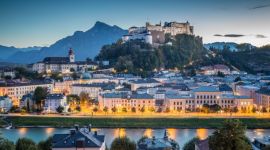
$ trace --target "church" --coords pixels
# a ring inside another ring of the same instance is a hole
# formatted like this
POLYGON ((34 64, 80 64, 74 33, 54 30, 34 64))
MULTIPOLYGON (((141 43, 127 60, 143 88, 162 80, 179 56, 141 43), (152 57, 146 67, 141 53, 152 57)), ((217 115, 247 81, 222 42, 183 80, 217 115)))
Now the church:
POLYGON ((33 65, 32 70, 39 73, 59 73, 68 74, 74 72, 83 72, 88 70, 89 69, 96 69, 98 65, 95 63, 91 61, 85 60, 87 61, 75 61, 75 56, 74 52, 72 48, 70 48, 68 52, 68 57, 47 57, 43 59, 43 61, 38 62, 34 64, 33 65))

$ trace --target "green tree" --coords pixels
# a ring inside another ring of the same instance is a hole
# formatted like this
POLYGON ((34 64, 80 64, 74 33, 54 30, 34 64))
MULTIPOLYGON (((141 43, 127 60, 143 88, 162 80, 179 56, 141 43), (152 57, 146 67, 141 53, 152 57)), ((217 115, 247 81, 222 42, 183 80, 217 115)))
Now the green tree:
POLYGON ((33 99, 34 99, 36 104, 37 104, 39 110, 41 110, 42 102, 46 97, 48 93, 46 88, 38 87, 37 87, 34 92, 33 99))
POLYGON ((79 106, 78 106, 74 109, 76 109, 76 111, 80 112, 81 111, 81 107, 79 106))
POLYGON ((247 137, 246 138, 245 133, 246 127, 237 119, 228 119, 227 121, 226 119, 222 128, 216 130, 209 138, 209 147, 210 149, 221 150, 250 150, 252 149, 251 144, 247 137))
POLYGON ((131 108, 131 112, 136 113, 136 109, 137 108, 133 107, 131 108))
POLYGON ((110 109, 112 110, 112 112, 114 113, 118 110, 116 109, 118 108, 114 107, 110 109))
POLYGON ((56 111, 59 113, 62 113, 64 111, 64 107, 62 106, 58 106, 60 107, 57 107, 56 111))
POLYGON ((108 107, 106 105, 103 109, 103 110, 105 113, 106 115, 108 111, 108 107))
POLYGON ((141 109, 140 107, 140 112, 142 113, 146 112, 145 111, 144 105, 141 109))
POLYGON ((193 138, 186 143, 184 145, 183 150, 195 150, 195 143, 200 140, 199 139, 198 137, 195 137, 193 138))
POLYGON ((19 138, 16 143, 16 150, 37 150, 35 142, 30 139, 26 138, 19 138))
POLYGON ((38 144, 38 149, 41 150, 51 150, 52 146, 52 137, 47 138, 45 141, 40 141, 38 144))
POLYGON ((121 137, 119 138, 115 138, 112 143, 111 146, 111 150, 136 150, 136 143, 130 140, 129 138, 125 137, 121 137))
POLYGON ((96 113, 98 110, 97 106, 96 108, 95 106, 93 109, 93 113, 94 111, 96 113))
POLYGON ((217 76, 219 77, 223 77, 221 78, 225 77, 224 73, 219 71, 218 71, 217 76))
POLYGON ((15 150, 15 146, 14 143, 6 139, 0 137, 0 150, 15 150))
POLYGON ((122 110, 122 112, 127 112, 127 108, 123 107, 122 110))

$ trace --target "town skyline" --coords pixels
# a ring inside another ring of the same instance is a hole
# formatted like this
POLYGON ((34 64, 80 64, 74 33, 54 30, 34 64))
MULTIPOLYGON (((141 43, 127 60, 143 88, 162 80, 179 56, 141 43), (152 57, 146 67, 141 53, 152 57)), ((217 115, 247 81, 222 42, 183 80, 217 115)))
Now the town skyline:
POLYGON ((240 0, 235 2, 230 0, 229 1, 217 2, 210 0, 202 2, 195 0, 190 2, 180 1, 172 1, 169 3, 162 1, 148 1, 143 3, 133 3, 125 2, 120 0, 106 5, 106 1, 65 1, 64 5, 62 1, 41 1, 37 2, 33 1, 22 2, 14 0, 12 1, 1 1, 0 12, 5 15, 0 15, 1 24, 0 35, 0 45, 20 47, 37 46, 49 46, 58 40, 71 35, 76 31, 87 31, 94 25, 96 21, 100 21, 110 25, 116 25, 124 29, 127 29, 132 26, 143 26, 148 21, 154 24, 161 22, 170 21, 184 22, 188 21, 195 26, 195 35, 202 36, 204 43, 219 42, 251 43, 256 46, 266 45, 270 43, 270 32, 268 28, 270 25, 270 21, 266 18, 270 17, 269 11, 270 7, 269 2, 265 0, 255 1, 256 0, 246 1, 240 0))

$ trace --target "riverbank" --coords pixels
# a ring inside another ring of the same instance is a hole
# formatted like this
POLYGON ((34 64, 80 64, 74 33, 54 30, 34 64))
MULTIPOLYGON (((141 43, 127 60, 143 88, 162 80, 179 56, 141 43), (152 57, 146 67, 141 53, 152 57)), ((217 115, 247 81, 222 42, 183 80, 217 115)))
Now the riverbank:
MULTIPOLYGON (((16 127, 40 127, 44 126, 49 127, 71 127, 75 125, 73 124, 78 124, 82 126, 90 124, 94 127, 99 128, 191 128, 210 128, 212 129, 221 127, 222 124, 225 118, 110 118, 88 117, 47 117, 41 117, 37 116, 35 117, 21 116, 21 117, 18 116, 14 117, 7 117, 6 119, 10 122, 16 127)), ((260 128, 263 129, 270 129, 270 118, 238 118, 250 129, 260 128)))

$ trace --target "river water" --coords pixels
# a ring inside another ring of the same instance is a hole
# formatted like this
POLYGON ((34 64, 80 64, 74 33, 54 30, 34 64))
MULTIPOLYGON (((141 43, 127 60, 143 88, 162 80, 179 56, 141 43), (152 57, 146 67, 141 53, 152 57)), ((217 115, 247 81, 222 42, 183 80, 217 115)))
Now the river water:
MULTIPOLYGON (((51 136, 56 133, 68 133, 70 129, 64 128, 19 128, 7 130, 8 129, 1 128, 0 130, 1 136, 15 142, 18 138, 25 137, 29 138, 37 142, 44 140, 50 136, 51 136)), ((115 128, 103 128, 99 129, 92 129, 98 131, 98 133, 105 134, 106 136, 105 141, 106 139, 106 145, 109 147, 114 138, 121 136, 125 136, 125 135, 135 141, 139 140, 143 135, 150 137, 154 136, 158 138, 159 138, 163 137, 165 129, 135 129, 115 128)), ((185 143, 194 137, 198 136, 200 139, 204 139, 209 135, 210 135, 215 131, 212 129, 180 129, 168 128, 167 130, 170 138, 174 139, 178 142, 181 147, 182 148, 185 143)), ((246 133, 247 137, 252 140, 256 137, 262 138, 262 137, 270 135, 270 129, 254 129, 250 130, 247 130, 246 133)))

